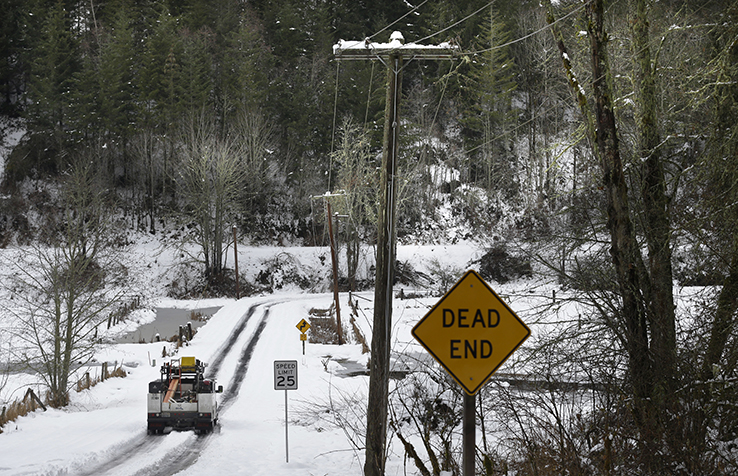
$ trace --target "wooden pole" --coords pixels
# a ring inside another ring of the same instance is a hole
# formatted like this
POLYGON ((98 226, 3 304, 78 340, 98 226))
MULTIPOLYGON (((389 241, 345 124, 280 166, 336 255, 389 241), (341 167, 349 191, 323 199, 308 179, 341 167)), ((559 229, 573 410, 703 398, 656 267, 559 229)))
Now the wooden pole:
POLYGON ((381 180, 381 197, 377 244, 377 257, 369 390, 367 409, 367 425, 364 476, 383 476, 385 472, 387 417, 392 314, 392 289, 394 277, 395 227, 395 209, 396 191, 394 179, 397 161, 399 126, 399 104, 403 59, 422 60, 451 59, 458 53, 459 47, 447 43, 436 46, 426 46, 413 43, 406 45, 400 32, 392 32, 389 43, 374 43, 368 39, 356 41, 341 41, 333 47, 336 60, 381 60, 388 70, 381 180))
POLYGON ((334 284, 333 286, 336 315, 338 339, 338 344, 342 346, 343 340, 342 329, 339 298, 338 281, 338 260, 336 246, 333 229, 333 218, 330 201, 326 200, 327 208, 327 218, 328 222, 330 243, 334 284))
MULTIPOLYGON (((44 411, 48 410, 41 400, 35 393, 33 389, 29 388, 26 393, 23 399, 24 401, 30 396, 33 402, 37 403, 44 411)), ((35 412, 35 408, 34 406, 34 410, 35 412)))
POLYGON ((237 228, 234 224, 233 226, 234 252, 235 277, 236 291, 236 298, 240 300, 239 277, 238 261, 237 242, 237 228))
POLYGON ((402 57, 398 54, 389 59, 387 99, 385 115, 384 149, 381 176, 382 199, 377 242, 377 257, 372 342, 371 347, 370 374, 367 417, 366 458, 364 470, 366 476, 381 476, 385 474, 385 457, 390 357, 391 346, 392 292, 394 276, 394 238, 395 194, 394 179, 396 168, 397 140, 399 123, 397 118, 402 57))

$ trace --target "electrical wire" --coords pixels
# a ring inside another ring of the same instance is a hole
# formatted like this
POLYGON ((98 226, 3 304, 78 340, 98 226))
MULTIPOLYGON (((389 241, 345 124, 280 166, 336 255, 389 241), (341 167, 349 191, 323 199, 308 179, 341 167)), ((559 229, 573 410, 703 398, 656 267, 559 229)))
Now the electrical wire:
MULTIPOLYGON (((541 28, 522 37, 510 41, 506 43, 482 50, 472 51, 466 53, 472 55, 480 54, 509 46, 525 40, 548 29, 578 12, 589 5, 594 0, 587 0, 575 9, 551 23, 541 28)), ((478 14, 485 9, 490 7, 497 0, 492 0, 479 9, 460 20, 436 32, 415 41, 420 43, 434 37, 455 27, 478 14)), ((370 36, 366 39, 371 39, 393 26, 406 17, 414 12, 424 5, 429 0, 424 1, 396 20, 370 36)))
POLYGON ((366 39, 371 39, 390 28, 414 12, 425 4, 429 0, 424 0, 424 1, 390 24, 368 37, 366 39))
POLYGON ((548 29, 576 13, 590 4, 594 0, 589 0, 578 7, 555 21, 539 29, 524 36, 500 45, 481 50, 468 52, 467 54, 474 55, 483 53, 506 47, 525 40, 548 29))
POLYGON ((532 117, 524 122, 518 124, 514 127, 506 131, 504 131, 492 138, 469 149, 462 150, 464 154, 469 154, 496 141, 516 132, 519 130, 544 116, 545 114, 551 112, 557 108, 554 106, 543 111, 543 114, 536 114, 532 117))
POLYGON ((466 17, 447 27, 432 34, 418 40, 416 42, 422 42, 448 30, 462 23, 472 17, 476 15, 483 10, 490 7, 497 0, 493 0, 488 3, 476 11, 466 17))

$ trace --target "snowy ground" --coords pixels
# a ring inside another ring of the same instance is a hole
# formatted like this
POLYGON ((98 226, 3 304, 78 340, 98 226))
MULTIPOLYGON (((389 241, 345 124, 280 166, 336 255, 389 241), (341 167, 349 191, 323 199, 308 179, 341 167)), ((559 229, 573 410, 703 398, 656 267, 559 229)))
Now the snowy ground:
MULTIPOLYGON (((124 365, 128 377, 111 379, 81 393, 72 392, 72 404, 62 409, 39 410, 8 424, 0 436, 0 475, 61 474, 156 474, 341 475, 362 473, 363 454, 351 445, 348 434, 338 423, 345 413, 362 414, 369 380, 365 375, 348 376, 346 369, 356 370, 366 366, 367 358, 359 344, 335 345, 308 344, 304 357, 296 325, 312 308, 329 309, 333 294, 296 293, 292 290, 238 300, 175 301, 163 297, 169 269, 177 260, 154 239, 140 241, 131 252, 131 272, 140 273, 139 291, 146 294, 148 304, 181 307, 225 306, 200 329, 190 346, 182 348, 175 357, 191 355, 208 362, 251 307, 257 307, 234 349, 225 359, 217 376, 219 384, 237 389, 237 396, 222 409, 219 432, 201 438, 190 432, 174 432, 160 436, 146 436, 145 400, 148 382, 158 377, 164 343, 108 345, 96 359, 124 365), (289 463, 285 438, 285 392, 273 390, 273 360, 298 360, 299 389, 288 393, 288 417, 289 463), (267 319, 243 379, 233 379, 240 356, 263 316, 267 319), (184 466, 176 461, 188 460, 184 466)), ((480 252, 473 244, 451 246, 399 247, 398 259, 411 262, 421 272, 432 266, 464 271, 480 252)), ((403 355, 423 353, 409 331, 439 298, 423 297, 416 299, 394 300, 393 351, 399 361, 403 355)), ((242 248, 238 263, 248 272, 257 273, 263 262, 282 252, 297 256, 304 266, 322 267, 320 257, 328 252, 320 248, 242 248)), ((513 306, 530 307, 534 301, 527 293, 533 282, 495 289, 513 306)), ((358 294, 360 310, 357 322, 367 339, 371 339, 372 292, 358 294)), ((405 461, 401 447, 393 445, 386 474, 415 474, 414 465, 405 461)), ((22 394, 33 382, 31 377, 15 373, 5 388, 5 402, 22 394)), ((143 309, 117 332, 153 319, 153 312, 143 309)), ((348 315, 348 295, 342 295, 342 310, 348 315)))
MULTIPOLYGON (((220 403, 230 391, 233 397, 222 406, 219 430, 208 436, 197 436, 192 432, 174 432, 158 436, 146 434, 146 395, 148 382, 159 377, 163 346, 174 353, 173 343, 112 344, 101 350, 95 360, 123 366, 128 377, 110 379, 80 393, 72 392, 72 402, 67 408, 40 410, 6 425, 0 435, 0 475, 161 475, 165 474, 328 475, 362 475, 363 451, 355 449, 364 442, 354 437, 363 430, 368 378, 355 372, 366 367, 368 358, 354 338, 344 346, 309 343, 303 356, 297 325, 303 318, 310 320, 309 309, 329 309, 333 294, 297 292, 290 285, 275 293, 237 300, 227 299, 179 301, 164 297, 177 263, 178 252, 155 239, 140 237, 128 252, 130 273, 136 276, 132 291, 145 297, 145 307, 110 332, 122 333, 154 318, 153 306, 192 308, 223 306, 198 332, 190 345, 179 350, 175 357, 192 355, 208 363, 221 351, 229 335, 250 315, 235 345, 222 362, 217 379, 226 389, 220 403), (288 392, 287 445, 285 431, 285 394, 273 389, 273 361, 297 359, 299 388, 288 392), (237 373, 242 356, 255 336, 259 336, 242 377, 237 373)), ((575 319, 578 312, 574 304, 552 309, 550 313, 539 313, 541 305, 552 302, 553 291, 564 294, 557 286, 530 279, 503 285, 488 283, 533 331, 530 339, 497 373, 506 373, 517 358, 560 325, 575 319)), ((407 296, 415 292, 422 297, 393 300, 393 362, 397 369, 412 367, 412 359, 428 355, 412 337, 409 331, 438 301, 437 289, 402 289, 407 296)), ((479 259, 481 247, 468 243, 449 246, 400 246, 397 259, 411 263, 420 272, 443 269, 459 277, 479 259)), ((253 248, 239 247, 239 266, 251 280, 274 256, 289 256, 303 267, 329 272, 326 248, 253 248)), ((390 439, 387 475, 419 475, 396 439, 390 439)), ((0 394, 2 403, 21 397, 28 387, 40 390, 33 376, 13 373, 0 394)), ((371 338, 373 292, 353 295, 360 307, 356 321, 368 342, 371 338)), ((2 280, 9 279, 16 250, 0 250, 2 280)), ((11 289, 0 290, 0 305, 13 301, 11 289)), ((348 294, 341 294, 343 317, 348 319, 348 294)), ((0 328, 13 318, 3 312, 0 316, 0 328)), ((697 290, 683 289, 677 292, 684 298, 697 290)), ((89 369, 93 375, 99 372, 99 366, 89 369)))

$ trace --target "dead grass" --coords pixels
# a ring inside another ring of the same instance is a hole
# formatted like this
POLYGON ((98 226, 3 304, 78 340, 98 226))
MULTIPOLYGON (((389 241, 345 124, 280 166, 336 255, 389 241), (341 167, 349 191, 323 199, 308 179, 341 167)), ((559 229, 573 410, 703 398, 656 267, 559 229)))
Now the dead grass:
MULTIPOLYGON (((22 399, 18 399, 4 406, 0 410, 0 433, 3 432, 2 428, 8 423, 14 421, 18 418, 33 412, 41 406, 27 393, 22 399)), ((116 368, 109 372, 105 371, 105 378, 102 378, 102 374, 91 379, 88 374, 77 382, 75 391, 79 392, 88 389, 109 378, 117 377, 118 378, 125 378, 128 374, 121 366, 116 368)))
POLYGON ((16 400, 8 405, 3 407, 0 413, 0 433, 2 433, 2 428, 6 423, 14 421, 18 418, 34 411, 38 408, 38 404, 31 398, 25 398, 22 400, 16 400))
POLYGON ((98 376, 91 378, 87 372, 84 377, 78 381, 76 387, 76 391, 79 392, 89 389, 93 387, 99 383, 109 378, 116 377, 121 378, 125 378, 127 375, 126 371, 121 367, 114 368, 112 372, 108 372, 106 367, 103 368, 104 376, 102 374, 98 376))
MULTIPOLYGON (((312 308, 309 312, 310 316, 309 319, 311 326, 309 332, 309 341, 313 343, 328 344, 338 344, 338 327, 335 319, 333 316, 332 309, 320 309, 312 308)), ((342 328, 342 333, 345 341, 347 335, 346 330, 342 328)))

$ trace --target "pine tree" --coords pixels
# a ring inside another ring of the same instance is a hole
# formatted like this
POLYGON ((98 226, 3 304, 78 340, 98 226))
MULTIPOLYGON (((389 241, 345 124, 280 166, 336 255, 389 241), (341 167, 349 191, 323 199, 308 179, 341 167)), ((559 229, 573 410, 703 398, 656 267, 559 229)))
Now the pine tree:
POLYGON ((515 127, 516 119, 511 103, 512 95, 516 87, 514 76, 514 65, 506 45, 511 37, 497 16, 494 8, 490 7, 489 15, 483 25, 475 49, 481 52, 474 56, 473 66, 467 77, 468 83, 466 90, 471 92, 469 109, 463 121, 474 139, 472 143, 476 158, 470 178, 490 192, 504 190, 508 198, 515 190, 514 158, 511 153, 511 137, 505 133, 515 127))
POLYGON ((180 113, 193 113, 205 107, 214 107, 212 102, 214 89, 212 74, 214 67, 212 53, 213 46, 211 33, 206 29, 202 29, 196 32, 182 31, 180 35, 181 52, 178 63, 179 71, 177 85, 175 89, 177 109, 180 113))
POLYGON ((30 76, 26 99, 28 103, 26 114, 30 130, 44 142, 45 152, 55 159, 54 166, 58 169, 61 164, 62 153, 69 138, 68 134, 71 123, 71 98, 75 85, 75 73, 79 67, 78 48, 77 42, 70 30, 69 21, 62 3, 57 1, 47 12, 40 31, 30 31, 29 34, 36 35, 38 39, 32 47, 30 62, 30 76))
POLYGON ((178 37, 176 19, 170 14, 168 10, 164 9, 153 23, 145 38, 139 61, 139 72, 137 76, 137 81, 141 90, 140 95, 141 99, 140 110, 144 127, 153 129, 163 134, 179 119, 180 85, 180 68, 182 49, 178 37))
POLYGON ((0 17, 0 113, 16 114, 18 98, 21 90, 22 70, 21 53, 26 45, 26 39, 23 34, 22 26, 25 21, 27 8, 21 0, 4 0, 2 9, 3 13, 0 17))
POLYGON ((223 63, 222 72, 218 78, 221 94, 235 104, 237 109, 244 110, 264 106, 268 93, 269 84, 267 75, 271 67, 272 58, 261 35, 261 28, 254 17, 246 17, 237 30, 231 33, 226 43, 227 47, 223 55, 223 63))
POLYGON ((130 22, 130 15, 126 9, 122 9, 117 12, 113 26, 106 41, 100 47, 100 63, 98 77, 100 95, 99 100, 100 107, 99 116, 101 123, 104 128, 105 134, 124 148, 133 130, 136 119, 136 96, 134 70, 134 59, 135 53, 133 32, 130 22))

